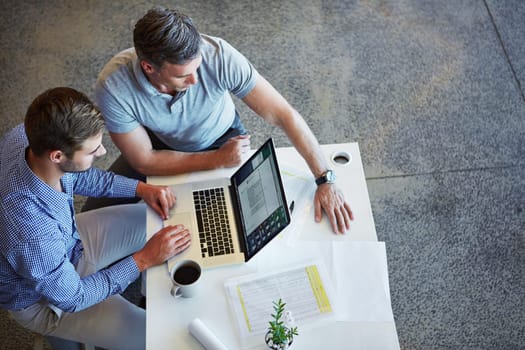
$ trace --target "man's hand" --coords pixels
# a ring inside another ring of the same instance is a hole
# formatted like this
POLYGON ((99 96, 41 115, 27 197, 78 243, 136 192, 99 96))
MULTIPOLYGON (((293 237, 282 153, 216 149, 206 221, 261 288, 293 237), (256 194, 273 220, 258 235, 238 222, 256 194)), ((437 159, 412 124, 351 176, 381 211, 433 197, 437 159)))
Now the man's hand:
POLYGON ((160 265, 170 258, 188 248, 191 243, 191 236, 188 230, 182 225, 177 225, 175 226, 169 226, 165 227, 153 235, 142 249, 134 254, 133 257, 138 267, 141 272, 153 266, 160 265))
POLYGON ((350 229, 350 223, 354 218, 350 206, 346 202, 342 193, 335 185, 326 183, 319 186, 316 191, 314 199, 315 213, 315 221, 320 222, 322 218, 322 209, 327 215, 331 224, 333 232, 343 234, 350 229))
POLYGON ((175 204, 176 200, 175 196, 170 188, 166 186, 158 186, 147 184, 143 182, 139 182, 136 191, 136 195, 144 200, 162 219, 166 220, 169 216, 169 211, 175 204))
POLYGON ((217 167, 233 167, 241 164, 244 155, 250 151, 250 135, 240 135, 231 138, 226 141, 220 148, 215 151, 217 167))

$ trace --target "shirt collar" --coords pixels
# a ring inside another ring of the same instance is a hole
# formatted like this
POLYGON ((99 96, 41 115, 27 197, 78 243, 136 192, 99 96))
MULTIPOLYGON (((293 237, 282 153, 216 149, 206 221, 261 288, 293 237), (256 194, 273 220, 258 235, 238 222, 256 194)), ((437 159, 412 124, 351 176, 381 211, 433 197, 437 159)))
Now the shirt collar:
MULTIPOLYGON (((27 163, 25 156, 25 152, 20 152, 19 156, 19 160, 21 176, 22 181, 26 184, 29 191, 51 208, 60 209, 62 208, 61 203, 72 198, 71 194, 59 192, 54 189, 34 174, 27 163)), ((67 178, 67 174, 61 178, 62 183, 67 178)), ((63 187, 66 188, 66 187, 63 183, 63 187)))

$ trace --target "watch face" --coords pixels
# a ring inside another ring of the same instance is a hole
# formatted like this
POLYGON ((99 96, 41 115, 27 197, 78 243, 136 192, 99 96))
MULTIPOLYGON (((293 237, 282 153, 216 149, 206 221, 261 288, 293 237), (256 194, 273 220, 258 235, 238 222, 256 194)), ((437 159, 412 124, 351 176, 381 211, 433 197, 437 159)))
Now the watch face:
POLYGON ((335 172, 331 170, 328 170, 321 176, 317 179, 316 180, 316 184, 319 185, 326 183, 334 183, 336 178, 335 176, 335 172))
POLYGON ((335 178, 335 173, 332 171, 330 170, 326 172, 326 180, 328 183, 332 183, 335 182, 336 176, 335 178))

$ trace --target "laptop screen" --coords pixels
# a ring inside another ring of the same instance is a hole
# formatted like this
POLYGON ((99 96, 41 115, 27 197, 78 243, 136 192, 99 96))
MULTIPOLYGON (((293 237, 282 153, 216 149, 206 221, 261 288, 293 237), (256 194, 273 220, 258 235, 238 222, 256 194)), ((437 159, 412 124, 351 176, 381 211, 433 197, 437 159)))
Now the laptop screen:
POLYGON ((232 177, 232 188, 236 194, 239 208, 241 229, 244 236, 244 250, 246 261, 250 258, 280 232, 290 223, 290 217, 272 139, 270 138, 256 152, 232 177))

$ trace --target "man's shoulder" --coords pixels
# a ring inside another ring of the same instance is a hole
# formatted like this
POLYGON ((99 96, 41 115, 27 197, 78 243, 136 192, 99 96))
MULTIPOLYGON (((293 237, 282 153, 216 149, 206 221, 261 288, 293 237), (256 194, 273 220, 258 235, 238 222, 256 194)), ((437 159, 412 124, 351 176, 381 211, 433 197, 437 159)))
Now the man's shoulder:
POLYGON ((216 48, 220 46, 220 43, 224 42, 225 40, 219 37, 213 36, 207 34, 201 33, 201 37, 203 48, 216 48))
POLYGON ((204 78, 209 78, 241 99, 252 89, 255 84, 257 73, 254 67, 247 58, 223 38, 201 34, 203 43, 201 51, 203 56, 203 61, 202 66, 206 68, 201 71, 203 75, 208 74, 204 78))
MULTIPOLYGON (((103 68, 98 77, 95 87, 95 102, 102 108, 108 103, 107 99, 116 99, 120 101, 129 101, 131 96, 135 96, 140 86, 136 73, 135 68, 137 61, 137 57, 134 47, 120 52, 111 58, 109 62, 103 68)), ((104 116, 107 117, 108 111, 103 110, 104 116)))
POLYGON ((221 71, 223 70, 227 72, 233 73, 238 71, 239 67, 248 64, 247 59, 225 39, 204 34, 201 34, 202 42, 201 46, 202 62, 202 66, 207 67, 209 71, 221 71))
POLYGON ((137 60, 137 56, 134 48, 129 48, 124 50, 113 56, 103 68, 99 74, 98 79, 99 82, 106 82, 109 80, 114 80, 129 79, 129 77, 133 75, 133 66, 137 60))
POLYGON ((13 163, 18 162, 21 152, 23 152, 28 145, 27 137, 25 133, 25 129, 23 124, 20 124, 15 127, 6 133, 0 140, 0 176, 3 176, 8 169, 12 167, 13 163))
POLYGON ((233 49, 232 45, 226 40, 220 37, 213 36, 201 33, 202 44, 201 47, 201 51, 203 55, 208 56, 223 55, 227 52, 233 49))
MULTIPOLYGON (((3 144, 1 145, 13 143, 18 143, 23 142, 21 143, 27 144, 27 138, 25 132, 24 124, 20 123, 7 132, 1 137, 0 142, 3 144)), ((1 150, 0 151, 2 151, 3 147, 1 150)))

